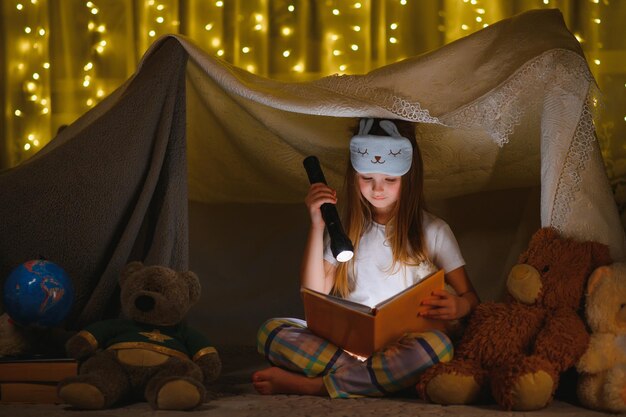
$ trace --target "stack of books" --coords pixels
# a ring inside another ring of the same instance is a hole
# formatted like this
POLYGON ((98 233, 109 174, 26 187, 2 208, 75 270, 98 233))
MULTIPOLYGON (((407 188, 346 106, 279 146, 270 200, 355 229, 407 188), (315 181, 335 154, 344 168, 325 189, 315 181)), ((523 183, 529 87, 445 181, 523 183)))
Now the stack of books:
POLYGON ((78 367, 77 363, 74 359, 53 357, 41 355, 34 355, 26 357, 0 357, 0 403, 59 403, 63 402, 57 397, 56 391, 58 382, 67 377, 77 375, 78 367))

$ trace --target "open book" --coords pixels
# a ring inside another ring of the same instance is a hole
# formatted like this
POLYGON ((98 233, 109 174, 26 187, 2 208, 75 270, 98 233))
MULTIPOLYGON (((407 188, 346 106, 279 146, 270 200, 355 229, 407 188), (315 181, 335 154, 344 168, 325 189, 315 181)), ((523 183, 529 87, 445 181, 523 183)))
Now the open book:
POLYGON ((366 357, 399 339, 407 332, 417 332, 435 329, 444 330, 445 321, 424 318, 418 314, 427 310, 431 307, 420 305, 422 300, 430 296, 432 291, 444 288, 444 271, 439 270, 401 292, 371 307, 305 288, 301 288, 307 325, 313 333, 352 353, 366 357))

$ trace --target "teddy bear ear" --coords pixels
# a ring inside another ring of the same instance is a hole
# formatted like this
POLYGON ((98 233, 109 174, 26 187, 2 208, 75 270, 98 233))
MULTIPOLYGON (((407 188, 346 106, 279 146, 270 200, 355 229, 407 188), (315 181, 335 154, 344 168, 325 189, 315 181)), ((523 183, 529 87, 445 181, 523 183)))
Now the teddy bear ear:
POLYGON ((535 232, 531 239, 530 246, 536 247, 541 242, 548 242, 560 238, 560 233, 554 228, 549 226, 541 228, 535 232))
POLYGON ((134 261, 127 264, 120 275, 119 280, 118 280, 120 285, 130 276, 144 267, 143 263, 139 261, 134 261))
POLYGON ((597 267, 611 264, 612 260, 609 249, 607 245, 596 242, 590 242, 591 246, 592 258, 594 264, 594 268, 597 267))
POLYGON ((604 278, 609 276, 611 272, 610 268, 607 266, 602 266, 596 269, 595 269, 591 276, 589 277, 587 285, 587 296, 593 293, 595 289, 596 289, 598 285, 604 278))
POLYGON ((193 271, 188 271, 182 274, 187 282, 189 289, 189 293, 190 303, 196 303, 200 296, 201 289, 200 282, 198 277, 193 271))

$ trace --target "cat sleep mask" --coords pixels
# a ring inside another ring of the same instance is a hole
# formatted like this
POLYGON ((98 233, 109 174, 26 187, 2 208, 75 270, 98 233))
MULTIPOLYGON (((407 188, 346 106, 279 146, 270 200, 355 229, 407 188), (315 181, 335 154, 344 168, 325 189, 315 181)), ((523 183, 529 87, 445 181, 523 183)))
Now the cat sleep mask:
POLYGON ((408 172, 411 166, 413 149, 410 141, 406 138, 400 135, 395 124, 388 120, 381 120, 378 125, 390 136, 385 136, 369 135, 375 119, 361 119, 358 134, 352 137, 350 141, 350 153, 351 163, 354 169, 359 173, 376 173, 385 174, 391 176, 401 176, 408 172))

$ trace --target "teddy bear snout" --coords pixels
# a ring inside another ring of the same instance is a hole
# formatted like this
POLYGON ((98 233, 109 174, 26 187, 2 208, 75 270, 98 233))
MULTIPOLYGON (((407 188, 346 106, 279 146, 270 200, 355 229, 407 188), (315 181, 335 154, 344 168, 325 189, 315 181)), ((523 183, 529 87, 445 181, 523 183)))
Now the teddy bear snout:
POLYGON ((134 303, 136 308, 142 312, 148 312, 154 309, 155 305, 155 301, 153 297, 146 295, 140 295, 140 296, 136 298, 134 303))
POLYGON ((517 300, 526 304, 532 304, 537 300, 542 286, 541 275, 533 266, 526 264, 516 264, 511 270, 507 280, 507 288, 510 294, 517 300))

